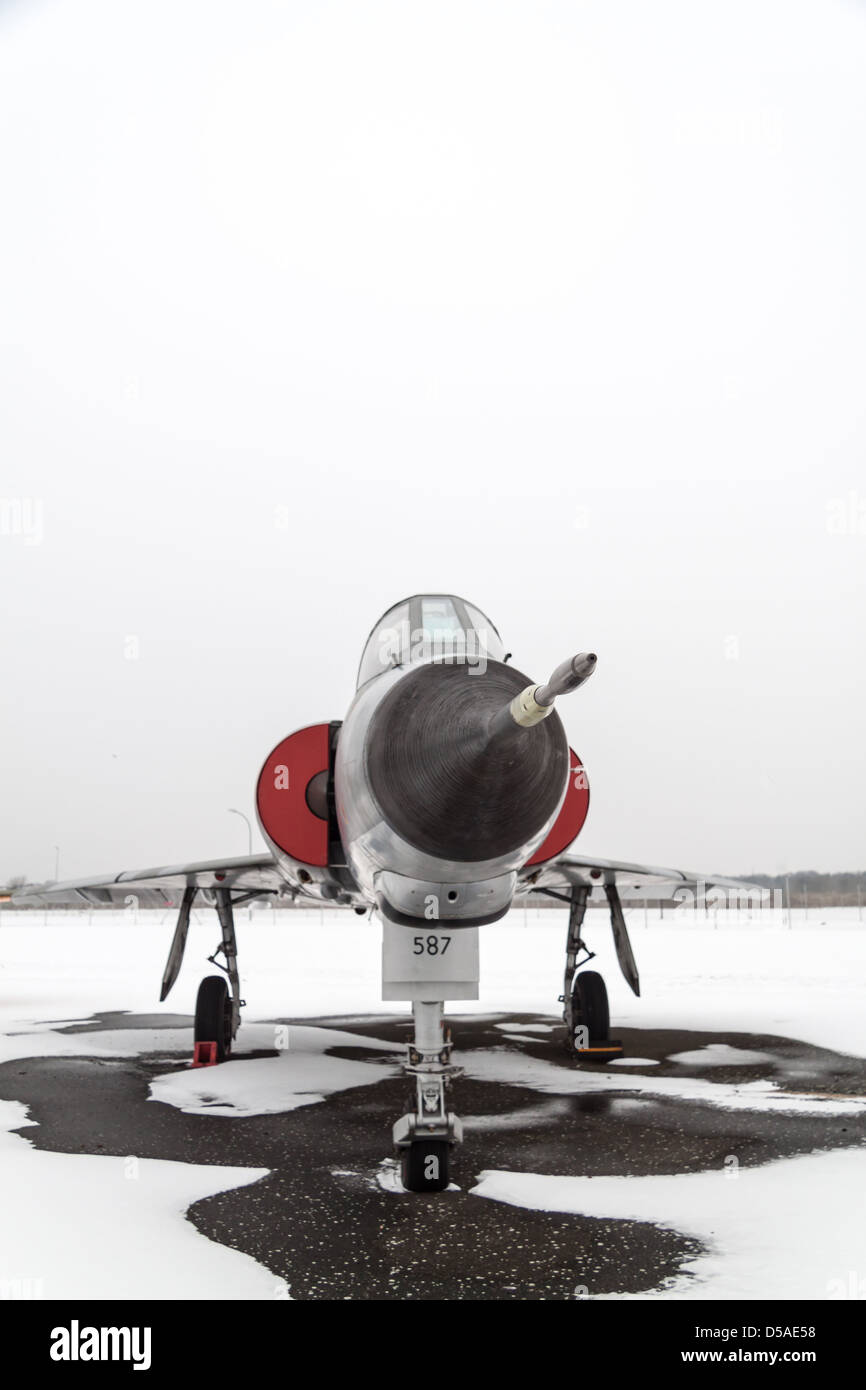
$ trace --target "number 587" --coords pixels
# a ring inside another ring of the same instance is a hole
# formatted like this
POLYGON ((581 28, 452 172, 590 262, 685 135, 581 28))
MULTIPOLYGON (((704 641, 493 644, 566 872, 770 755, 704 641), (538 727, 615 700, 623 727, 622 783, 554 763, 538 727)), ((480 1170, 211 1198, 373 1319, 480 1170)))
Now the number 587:
POLYGON ((450 936, 439 936, 430 934, 426 937, 416 936, 413 940, 413 954, 418 955, 424 954, 435 956, 440 954, 444 955, 451 940, 450 936))

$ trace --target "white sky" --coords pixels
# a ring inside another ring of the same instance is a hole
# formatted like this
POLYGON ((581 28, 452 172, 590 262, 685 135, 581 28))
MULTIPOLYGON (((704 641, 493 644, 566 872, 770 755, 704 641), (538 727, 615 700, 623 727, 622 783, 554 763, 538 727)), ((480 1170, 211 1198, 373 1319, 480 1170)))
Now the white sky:
POLYGON ((246 851, 246 830, 228 806, 252 812, 255 775, 270 747, 295 726, 344 715, 365 633, 388 604, 415 590, 455 590, 490 612, 520 668, 539 679, 574 649, 599 652, 597 675, 562 708, 570 736, 588 767, 593 804, 580 847, 599 854, 730 872, 863 865, 866 283, 866 7, 847 0, 739 0, 723 5, 640 1, 230 4, 200 0, 25 0, 0 5, 0 542, 1 875, 51 876, 59 843, 61 877, 246 851))

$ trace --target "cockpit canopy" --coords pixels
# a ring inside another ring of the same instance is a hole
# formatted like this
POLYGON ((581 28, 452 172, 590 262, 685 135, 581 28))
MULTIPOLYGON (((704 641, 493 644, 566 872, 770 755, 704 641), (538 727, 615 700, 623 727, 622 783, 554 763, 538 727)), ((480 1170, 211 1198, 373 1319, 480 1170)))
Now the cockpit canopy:
POLYGON ((362 655, 357 684, 359 688, 373 678, 394 666, 407 665, 411 662, 450 661, 476 666, 488 659, 502 661, 505 653, 499 633, 487 617, 477 608, 454 595, 413 595, 395 605, 385 613, 372 630, 362 655))

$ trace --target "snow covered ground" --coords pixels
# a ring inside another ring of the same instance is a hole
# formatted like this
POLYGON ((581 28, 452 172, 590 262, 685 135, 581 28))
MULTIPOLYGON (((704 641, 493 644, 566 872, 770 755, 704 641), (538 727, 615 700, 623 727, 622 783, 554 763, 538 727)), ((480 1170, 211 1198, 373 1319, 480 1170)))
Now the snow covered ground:
POLYGON ((257 1181, 268 1170, 199 1165, 157 1160, 48 1153, 35 1150, 24 1137, 7 1132, 28 1123, 24 1107, 15 1102, 0 1102, 0 1298, 35 1297, 49 1299, 193 1299, 203 1297, 246 1299, 290 1297, 287 1286, 249 1257, 206 1240, 184 1216, 188 1206, 206 1196, 257 1181))
MULTIPOLYGON (((862 1196, 866 1175, 866 1151, 847 1150, 792 1158, 755 1168, 733 1168, 713 1172, 641 1177, 605 1177, 583 1178, 504 1172, 482 1173, 474 1192, 480 1196, 536 1209, 652 1222, 698 1238, 707 1251, 689 1263, 656 1296, 681 1299, 806 1299, 866 1298, 866 1232, 862 1196)), ((607 1297, 648 1297, 622 1294, 607 1297)))
MULTIPOLYGON (((790 931, 783 912, 719 913, 717 919, 679 910, 664 915, 638 907, 626 913, 641 975, 642 997, 636 1000, 619 974, 605 912, 590 911, 585 933, 608 984, 612 1015, 618 1026, 690 1028, 713 1031, 774 1033, 860 1056, 866 1054, 866 920, 858 921, 857 909, 795 910, 790 931)), ((39 1027, 48 1019, 88 1018, 94 1011, 192 1013, 200 977, 212 969, 205 962, 220 937, 213 911, 194 911, 182 974, 165 1006, 156 1002, 175 917, 175 912, 0 912, 0 1030, 39 1027)), ((379 984, 381 929, 375 921, 340 912, 275 912, 244 908, 236 913, 246 1020, 393 1013, 400 1007, 381 1003, 379 984)), ((477 1003, 462 1001, 450 1013, 535 1012, 556 1016, 564 963, 564 913, 516 909, 505 921, 481 932, 481 997, 477 1003)))
MULTIPOLYGON (((203 1196, 258 1180, 264 1170, 36 1152, 25 1136, 8 1132, 27 1121, 20 1104, 0 1101, 0 1297, 35 1289, 43 1296, 197 1297, 204 1285, 212 1297, 289 1297, 289 1290, 247 1256, 204 1240, 182 1214, 203 1196)), ((642 998, 634 999, 618 973, 605 915, 591 911, 585 932, 607 981, 616 1027, 694 1029, 721 1035, 713 1056, 677 1055, 678 1064, 729 1064, 736 1033, 777 1034, 859 1057, 866 1056, 866 926, 855 909, 795 911, 790 929, 784 913, 657 914, 637 907, 627 914, 642 980, 642 998)), ((866 1285, 865 1152, 857 1150, 782 1160, 729 1181, 720 1173, 593 1179, 502 1173, 482 1174, 475 1192, 485 1198, 546 1209, 657 1222, 700 1237, 709 1251, 660 1297, 840 1297, 866 1285)), ((376 922, 341 913, 295 913, 253 909, 236 914, 245 1008, 242 1049, 275 1046, 272 1019, 338 1017, 342 1033, 292 1026, 288 1052, 244 1065, 245 1094, 239 1096, 233 1068, 172 1074, 154 1082, 154 1097, 194 1112, 227 1116, 282 1111, 393 1073, 392 1046, 383 1042, 380 1064, 328 1057, 326 1048, 351 1041, 351 1018, 399 1011, 379 998, 381 930, 376 922)), ((148 1014, 192 1014, 197 986, 219 934, 212 912, 194 913, 183 971, 168 1002, 156 1003, 175 914, 135 912, 18 913, 0 912, 0 1061, 37 1056, 114 1056, 159 1050, 190 1053, 190 1029, 103 1029, 93 1034, 61 1034, 56 1027, 117 1011, 148 1014)), ((481 934, 481 999, 456 1006, 450 1014, 539 1013, 555 1021, 563 968, 564 914, 518 910, 481 934)), ((528 1085, 543 1097, 575 1090, 617 1089, 699 1100, 721 1106, 851 1113, 866 1099, 780 1098, 771 1082, 759 1080, 733 1087, 694 1077, 653 1077, 653 1068, 574 1074, 506 1049, 471 1056, 470 1074, 528 1085)), ((506 1025, 502 1038, 526 1036, 526 1025, 506 1025)))

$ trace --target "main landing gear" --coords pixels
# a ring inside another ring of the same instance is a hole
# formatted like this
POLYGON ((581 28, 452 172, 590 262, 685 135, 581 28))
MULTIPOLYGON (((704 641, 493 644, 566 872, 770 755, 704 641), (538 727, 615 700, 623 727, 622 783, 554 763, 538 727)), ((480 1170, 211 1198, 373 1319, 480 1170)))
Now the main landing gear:
POLYGON ((410 1192, 441 1192, 449 1186, 451 1152, 454 1145, 463 1141, 463 1129, 460 1119, 446 1107, 448 1085, 461 1070, 451 1065, 451 1043, 443 1029, 443 1002, 414 1001, 413 1008, 415 1038, 409 1045, 405 1073, 415 1081, 411 1103, 414 1108, 398 1120, 393 1127, 393 1137, 400 1153, 402 1184, 410 1192))
MULTIPOLYGON (((604 1063, 622 1055, 622 1043, 610 1038, 610 1021, 607 991, 602 975, 595 971, 581 969, 594 955, 582 939, 581 933, 590 887, 581 884, 573 887, 570 894, 564 989, 559 1001, 564 1004, 563 1016, 566 1032, 566 1045, 576 1062, 604 1063), (581 961, 581 952, 586 953, 581 961)), ((609 885, 615 895, 615 885, 609 885)))
POLYGON ((194 1025, 194 1065, 211 1065, 227 1060, 231 1052, 233 1038, 232 1027, 232 1003, 226 980, 221 976, 208 976, 202 980, 197 994, 194 1025))
MULTIPOLYGON (((224 973, 205 977, 199 987, 195 1008, 193 1066, 213 1065, 227 1060, 240 1025, 240 1010, 245 1001, 240 997, 240 985, 237 962, 237 947, 231 894, 228 888, 218 887, 211 891, 221 927, 221 939, 209 961, 224 973), (220 954, 225 963, 218 961, 220 954)), ((194 885, 185 889, 174 936, 162 982, 161 1001, 166 998, 178 975, 185 948, 192 905, 198 890, 194 885)), ((247 901, 252 894, 236 901, 247 901)))

